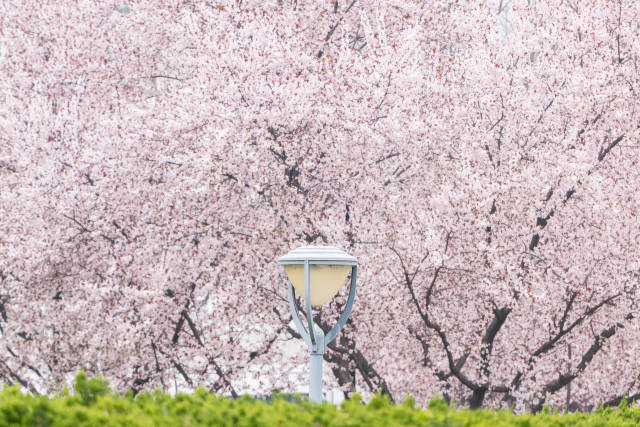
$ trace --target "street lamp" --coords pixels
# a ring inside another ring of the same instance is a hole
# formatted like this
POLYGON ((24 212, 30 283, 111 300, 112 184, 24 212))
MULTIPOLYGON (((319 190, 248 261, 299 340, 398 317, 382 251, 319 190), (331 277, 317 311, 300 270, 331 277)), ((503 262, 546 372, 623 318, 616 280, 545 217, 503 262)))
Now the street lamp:
POLYGON ((293 250, 278 259, 278 264, 283 265, 289 280, 289 302, 294 322, 298 331, 308 345, 310 357, 310 378, 309 395, 311 400, 320 403, 322 399, 322 364, 327 345, 334 339, 346 322, 352 308, 356 289, 357 259, 335 247, 327 246, 304 246, 293 250), (347 304, 336 325, 325 335, 321 328, 313 323, 311 306, 320 307, 334 297, 345 281, 351 271, 351 284, 347 304), (295 300, 296 290, 304 298, 306 306, 306 327, 299 317, 295 300))

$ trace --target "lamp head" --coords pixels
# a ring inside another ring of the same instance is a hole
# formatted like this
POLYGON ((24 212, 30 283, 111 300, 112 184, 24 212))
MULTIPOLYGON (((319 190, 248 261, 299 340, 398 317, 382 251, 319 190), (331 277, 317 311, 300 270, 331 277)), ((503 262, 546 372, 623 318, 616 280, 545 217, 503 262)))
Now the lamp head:
POLYGON ((326 246, 304 246, 293 250, 278 259, 278 263, 284 267, 288 277, 296 291, 306 299, 304 270, 305 262, 309 262, 310 278, 310 304, 317 307, 323 305, 335 296, 344 283, 352 267, 357 265, 357 260, 336 247, 326 246))

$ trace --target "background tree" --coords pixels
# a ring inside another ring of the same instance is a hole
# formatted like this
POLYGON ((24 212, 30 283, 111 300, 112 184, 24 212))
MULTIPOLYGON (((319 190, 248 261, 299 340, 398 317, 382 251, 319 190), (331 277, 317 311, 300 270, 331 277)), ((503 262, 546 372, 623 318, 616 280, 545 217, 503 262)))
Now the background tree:
MULTIPOLYGON (((510 37, 501 37, 494 5, 436 2, 232 2, 117 5, 85 2, 75 5, 3 4, 0 25, 1 82, 0 143, 0 310, 2 378, 35 391, 48 391, 80 368, 109 377, 119 389, 204 386, 216 392, 294 388, 305 380, 290 370, 304 363, 305 353, 290 324, 283 273, 274 258, 301 244, 336 244, 356 256, 361 264, 360 287, 351 323, 325 356, 335 382, 349 390, 354 381, 369 392, 381 389, 396 399, 410 393, 423 402, 437 392, 472 406, 516 404, 516 409, 539 409, 548 395, 555 406, 568 403, 564 391, 573 384, 568 402, 583 407, 638 393, 637 305, 640 172, 638 168, 638 5, 619 2, 514 4, 510 37)), ((324 327, 340 312, 340 297, 317 318, 324 327)))

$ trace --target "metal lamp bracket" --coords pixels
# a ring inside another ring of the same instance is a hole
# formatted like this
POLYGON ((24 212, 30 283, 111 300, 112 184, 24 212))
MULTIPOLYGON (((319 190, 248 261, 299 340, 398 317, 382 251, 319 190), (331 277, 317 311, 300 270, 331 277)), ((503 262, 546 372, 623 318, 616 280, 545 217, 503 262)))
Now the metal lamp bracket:
POLYGON ((313 322, 312 315, 310 297, 310 283, 309 262, 305 260, 305 290, 306 322, 303 323, 300 318, 295 300, 295 290, 289 280, 289 303, 294 323, 298 331, 308 346, 310 354, 324 354, 327 346, 337 335, 341 330, 345 324, 349 316, 353 306, 356 290, 356 284, 357 266, 352 266, 350 288, 347 303, 344 310, 335 326, 325 335, 321 328, 313 322))

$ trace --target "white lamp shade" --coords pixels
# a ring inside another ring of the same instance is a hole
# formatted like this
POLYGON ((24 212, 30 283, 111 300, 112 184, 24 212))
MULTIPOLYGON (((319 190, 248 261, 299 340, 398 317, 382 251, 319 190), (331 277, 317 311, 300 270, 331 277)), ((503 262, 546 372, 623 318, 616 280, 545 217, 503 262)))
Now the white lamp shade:
POLYGON ((283 265, 287 275, 297 293, 306 299, 305 284, 305 263, 309 262, 310 284, 310 304, 317 307, 326 303, 335 296, 345 282, 353 266, 357 266, 357 259, 335 247, 327 246, 304 246, 293 250, 278 259, 279 264, 283 265))
MULTIPOLYGON (((323 305, 333 298, 341 288, 351 270, 351 266, 339 265, 328 265, 312 264, 309 266, 310 274, 310 281, 311 305, 318 307, 323 305)), ((306 299, 304 270, 304 265, 285 265, 285 270, 288 277, 297 293, 306 299)))

